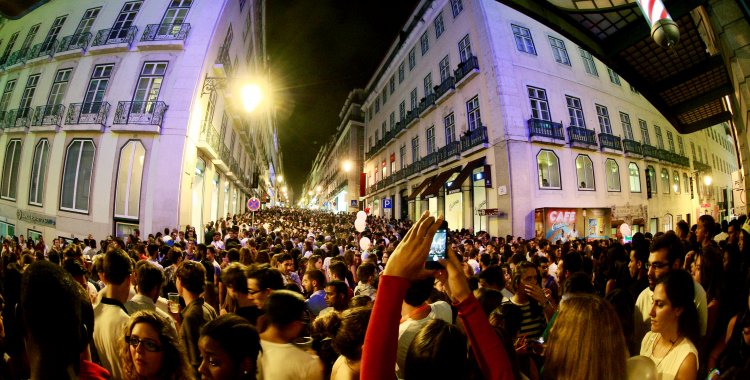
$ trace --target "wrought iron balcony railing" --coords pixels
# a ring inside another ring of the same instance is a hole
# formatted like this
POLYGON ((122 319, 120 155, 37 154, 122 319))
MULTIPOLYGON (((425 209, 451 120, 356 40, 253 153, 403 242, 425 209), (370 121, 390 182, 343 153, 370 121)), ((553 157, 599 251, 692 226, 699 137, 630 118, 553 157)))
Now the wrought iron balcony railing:
POLYGON ((606 133, 599 133, 599 142, 601 147, 615 150, 622 151, 622 147, 621 138, 612 134, 606 133))
POLYGON ((141 37, 140 41, 155 41, 178 40, 184 40, 186 39, 191 28, 190 23, 180 23, 178 24, 151 24, 147 25, 141 37))
POLYGON ((404 119, 402 123, 408 127, 410 124, 418 120, 419 118, 419 110, 416 108, 407 112, 404 119))
POLYGON ((438 153, 436 150, 435 152, 431 152, 421 159, 421 164, 422 168, 427 168, 434 165, 437 165, 438 161, 438 153))
POLYGON ((83 50, 87 48, 92 36, 93 35, 90 32, 75 34, 63 37, 57 47, 54 53, 58 53, 72 50, 79 49, 83 50))
POLYGON ((419 112, 420 115, 430 108, 431 107, 435 105, 435 95, 434 93, 430 93, 425 97, 420 100, 420 103, 418 108, 419 112))
POLYGON ((641 143, 638 142, 633 140, 628 139, 624 139, 623 141, 624 151, 626 153, 631 153, 633 154, 642 155, 642 152, 641 143))
POLYGON ((573 126, 569 126, 567 129, 570 143, 579 143, 593 146, 597 146, 595 134, 594 130, 589 130, 585 128, 577 127, 573 126))
POLYGON ((23 127, 27 127, 30 125, 33 114, 33 109, 28 107, 24 108, 14 109, 7 112, 6 117, 6 128, 23 127))
POLYGON ((455 78, 451 76, 447 78, 440 84, 441 85, 435 87, 434 90, 435 95, 436 99, 439 99, 444 95, 451 90, 455 88, 455 78))
POLYGON ((34 126, 55 125, 59 126, 62 125, 62 121, 65 110, 65 106, 61 104, 54 105, 48 105, 40 106, 36 107, 32 121, 31 125, 34 126))
POLYGON ((562 124, 546 120, 532 118, 527 121, 529 132, 529 136, 532 137, 536 136, 560 140, 565 141, 562 124))
POLYGON ((459 156, 461 151, 461 143, 458 141, 453 141, 440 148, 438 151, 438 161, 442 162, 447 160, 453 157, 459 156))
POLYGON ((41 42, 32 46, 26 56, 26 61, 33 59, 43 57, 50 57, 53 55, 58 44, 58 39, 53 39, 55 40, 41 42))
POLYGON ((218 132, 208 120, 204 120, 201 127, 200 140, 204 142, 216 152, 216 154, 219 154, 220 137, 218 132))
POLYGON ((10 53, 10 54, 3 64, 4 68, 18 64, 22 64, 25 62, 26 56, 28 49, 21 49, 10 53))
POLYGON ((112 124, 136 124, 157 125, 161 126, 163 121, 164 115, 168 107, 163 101, 119 101, 112 124))
POLYGON ((129 46, 133 41, 137 32, 137 26, 131 26, 126 28, 115 28, 99 30, 93 41, 92 46, 100 46, 127 43, 129 46))
POLYGON ((460 82, 463 78, 473 70, 478 70, 479 68, 478 61, 477 57, 472 55, 465 61, 460 63, 457 68, 454 72, 455 80, 456 82, 460 82))
POLYGON ((693 169, 697 171, 704 172, 710 172, 712 171, 712 167, 710 165, 703 163, 699 161, 693 160, 693 169))
POLYGON ((70 103, 66 117, 66 124, 99 124, 104 125, 107 119, 110 106, 109 102, 90 102, 88 103, 70 103))
POLYGON ((642 143, 642 149, 643 155, 644 157, 648 157, 656 159, 659 159, 660 157, 658 150, 656 147, 644 143, 643 145, 642 143))
POLYGON ((228 76, 231 76, 233 72, 232 62, 229 53, 229 46, 225 45, 220 48, 219 53, 217 57, 217 63, 223 66, 228 76))
POLYGON ((461 151, 463 152, 480 145, 488 143, 487 127, 481 126, 470 131, 461 137, 461 151))

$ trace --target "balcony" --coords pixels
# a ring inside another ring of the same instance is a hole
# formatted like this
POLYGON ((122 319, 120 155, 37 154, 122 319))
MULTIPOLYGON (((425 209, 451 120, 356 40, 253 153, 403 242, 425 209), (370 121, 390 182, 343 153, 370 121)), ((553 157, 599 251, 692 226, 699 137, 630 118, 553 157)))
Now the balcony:
POLYGON ((14 52, 10 53, 5 61, 4 60, 3 66, 4 70, 9 71, 18 68, 25 63, 25 60, 28 49, 22 49, 14 52))
POLYGON ((214 76, 225 78, 232 75, 233 71, 231 60, 229 54, 229 46, 224 45, 220 49, 216 61, 214 65, 214 76))
POLYGON ((107 121, 110 104, 107 102, 91 102, 89 103, 71 103, 68 108, 65 122, 67 126, 74 130, 90 130, 101 131, 107 121))
POLYGON ((147 25, 138 44, 138 48, 143 50, 150 49, 175 49, 180 50, 184 48, 184 44, 192 26, 188 23, 181 23, 179 24, 151 24, 147 25))
POLYGON ((418 175, 421 173, 422 166, 421 165, 422 160, 418 160, 407 166, 404 170, 404 177, 408 179, 411 177, 418 175))
POLYGON ((403 121, 402 122, 405 126, 407 128, 419 120, 419 109, 415 108, 406 113, 406 115, 403 121))
POLYGON ((655 147, 645 143, 643 144, 642 145, 642 151, 644 159, 647 160, 655 161, 659 160, 659 156, 658 149, 655 147))
POLYGON ((394 184, 405 180, 405 170, 402 169, 393 174, 392 175, 393 180, 394 184))
POLYGON ((451 93, 455 92, 455 80, 452 76, 447 78, 438 86, 434 87, 435 99, 436 103, 439 104, 446 100, 451 93))
POLYGON ((124 28, 103 29, 98 31, 88 51, 93 54, 104 53, 108 53, 120 51, 128 51, 130 48, 137 32, 137 27, 135 26, 124 28))
POLYGON ((401 122, 397 122, 392 130, 394 137, 395 138, 399 137, 404 131, 405 133, 406 129, 405 125, 402 120, 401 122))
POLYGON ((431 111, 436 108, 435 105, 435 93, 430 93, 425 97, 420 100, 419 108, 419 117, 423 116, 427 114, 431 111))
POLYGON ((460 139, 461 149, 462 154, 467 154, 475 151, 477 147, 486 148, 488 147, 488 142, 487 127, 483 126, 480 126, 476 128, 465 133, 460 139))
POLYGON ((479 73, 478 57, 472 55, 467 60, 460 63, 454 73, 456 84, 457 87, 461 87, 463 84, 467 83, 469 79, 479 73))
POLYGON ((218 132, 208 120, 204 120, 201 127, 199 138, 197 144, 198 149, 200 150, 213 160, 219 158, 219 156, 221 139, 218 132))
POLYGON ((664 149, 659 148, 658 151, 659 160, 663 163, 671 163, 672 161, 671 154, 673 154, 669 151, 664 149))
POLYGON ((621 138, 612 134, 606 133, 599 133, 599 141, 600 147, 602 151, 608 151, 616 153, 622 153, 622 147, 621 138))
POLYGON ((461 143, 458 141, 453 141, 440 148, 438 151, 438 161, 441 162, 457 160, 460 156, 461 148, 461 143))
POLYGON ((5 122, 5 128, 4 128, 6 132, 25 132, 29 126, 33 115, 33 108, 20 108, 11 110, 6 113, 5 122))
POLYGON ((678 155, 677 158, 677 164, 688 169, 690 168, 690 161, 688 157, 680 155, 678 155))
POLYGON ((436 151, 428 154, 420 160, 421 164, 421 172, 428 172, 437 169, 438 161, 438 152, 436 151))
POLYGON ((708 173, 712 172, 712 167, 699 161, 693 160, 693 169, 700 172, 708 173))
POLYGON ((61 126, 62 126, 63 116, 65 112, 65 107, 61 104, 54 105, 37 106, 31 123, 34 130, 58 131, 61 126))
POLYGON ((32 46, 26 56, 26 63, 30 64, 42 61, 46 59, 49 60, 53 55, 58 44, 58 40, 54 40, 50 41, 45 41, 32 46))
POLYGON ((92 36, 92 34, 87 32, 87 33, 76 34, 63 37, 54 52, 54 57, 57 58, 67 56, 82 55, 87 49, 92 36))
POLYGON ((628 139, 623 139, 624 152, 626 157, 634 157, 638 158, 642 157, 642 151, 641 144, 636 141, 628 139))
POLYGON ((561 145, 565 144, 565 139, 562 124, 540 119, 531 118, 527 122, 529 133, 530 141, 535 142, 540 142, 561 145))
POLYGON ((120 101, 118 104, 111 129, 114 132, 142 132, 159 133, 163 122, 164 115, 168 107, 165 102, 159 101, 120 101))
POLYGON ((572 147, 578 147, 588 149, 595 149, 597 146, 595 132, 592 130, 587 130, 589 129, 573 126, 569 126, 567 129, 568 132, 569 142, 572 147))

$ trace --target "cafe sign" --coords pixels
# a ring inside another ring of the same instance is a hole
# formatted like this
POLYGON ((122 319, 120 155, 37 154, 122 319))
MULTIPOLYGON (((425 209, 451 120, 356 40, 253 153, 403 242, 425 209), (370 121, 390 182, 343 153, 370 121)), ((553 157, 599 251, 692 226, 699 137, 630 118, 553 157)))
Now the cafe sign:
POLYGON ((56 218, 33 212, 21 210, 17 210, 17 220, 24 221, 33 224, 38 225, 42 225, 50 227, 56 227, 56 218))

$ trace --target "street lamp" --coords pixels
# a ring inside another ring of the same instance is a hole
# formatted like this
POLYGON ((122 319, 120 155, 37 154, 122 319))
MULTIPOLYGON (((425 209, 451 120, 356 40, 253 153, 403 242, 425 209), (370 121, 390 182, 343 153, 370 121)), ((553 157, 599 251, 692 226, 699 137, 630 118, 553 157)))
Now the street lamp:
POLYGON ((705 175, 704 178, 704 183, 706 186, 710 186, 712 183, 712 177, 709 175, 705 175))
POLYGON ((249 84, 242 87, 240 91, 241 99, 242 104, 244 109, 249 113, 253 112, 257 107, 263 99, 263 92, 260 86, 256 84, 249 84))
POLYGON ((349 172, 351 171, 353 164, 350 160, 346 160, 342 163, 342 167, 344 171, 348 173, 349 172))

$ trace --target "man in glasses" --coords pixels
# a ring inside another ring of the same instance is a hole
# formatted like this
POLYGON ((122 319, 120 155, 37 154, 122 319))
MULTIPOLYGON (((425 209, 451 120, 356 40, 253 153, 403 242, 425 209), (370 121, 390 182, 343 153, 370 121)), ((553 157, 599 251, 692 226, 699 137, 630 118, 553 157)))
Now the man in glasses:
MULTIPOLYGON (((641 292, 636 301, 634 312, 634 339, 636 343, 641 342, 646 333, 650 330, 651 322, 650 312, 653 305, 653 291, 658 281, 668 273, 681 268, 685 256, 684 247, 678 236, 673 231, 669 231, 664 234, 654 238, 650 248, 650 252, 648 260, 648 287, 641 292)), ((701 336, 705 335, 707 324, 707 309, 706 292, 698 283, 693 282, 695 294, 695 304, 698 311, 701 336)))

